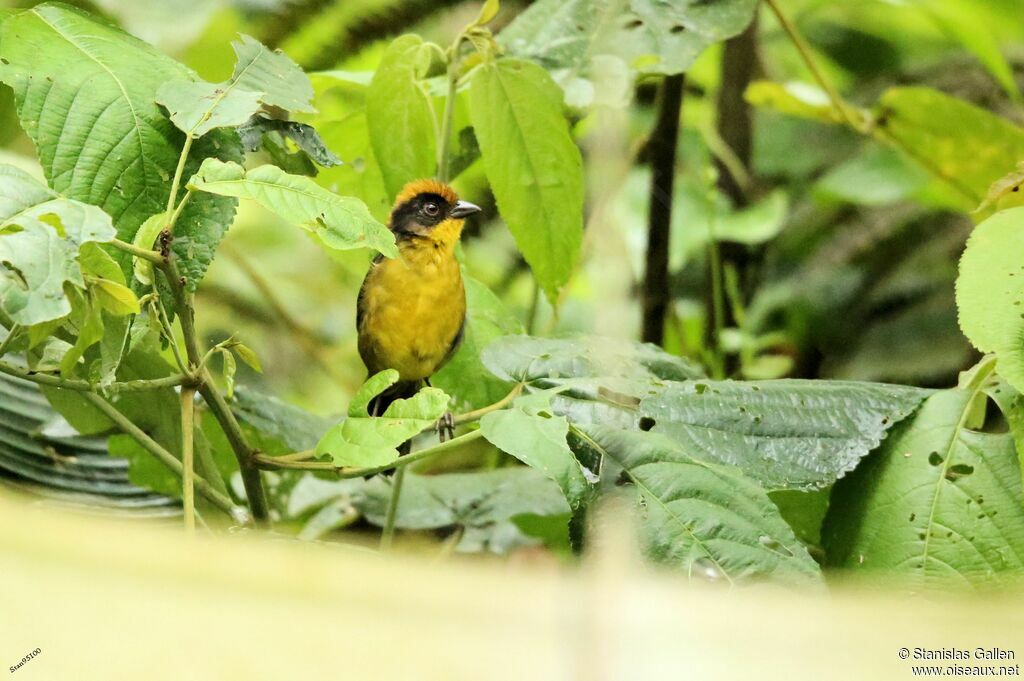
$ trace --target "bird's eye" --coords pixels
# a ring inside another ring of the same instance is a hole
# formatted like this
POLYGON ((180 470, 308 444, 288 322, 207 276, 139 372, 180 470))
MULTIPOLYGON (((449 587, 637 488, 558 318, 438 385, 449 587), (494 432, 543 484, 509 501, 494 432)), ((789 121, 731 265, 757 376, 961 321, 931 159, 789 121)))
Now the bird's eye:
POLYGON ((440 211, 439 206, 435 203, 429 202, 424 205, 423 211, 429 216, 433 217, 438 215, 440 211))

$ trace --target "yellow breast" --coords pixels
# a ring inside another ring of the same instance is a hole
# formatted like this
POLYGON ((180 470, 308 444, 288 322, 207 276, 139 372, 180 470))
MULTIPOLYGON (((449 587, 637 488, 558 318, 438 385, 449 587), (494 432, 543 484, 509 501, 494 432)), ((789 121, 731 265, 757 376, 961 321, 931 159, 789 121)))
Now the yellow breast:
POLYGON ((391 260, 385 259, 374 265, 366 276, 360 305, 359 350, 371 374, 389 368, 398 370, 402 381, 418 381, 429 377, 440 368, 447 359, 461 329, 466 312, 465 293, 459 265, 454 255, 454 242, 447 243, 428 239, 412 239, 400 241, 400 257, 391 260))

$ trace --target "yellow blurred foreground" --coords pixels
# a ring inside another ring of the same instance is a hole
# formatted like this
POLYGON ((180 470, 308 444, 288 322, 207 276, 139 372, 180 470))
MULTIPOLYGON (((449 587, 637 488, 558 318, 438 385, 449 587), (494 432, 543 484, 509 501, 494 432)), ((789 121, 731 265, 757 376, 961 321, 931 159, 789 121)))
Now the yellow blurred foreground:
POLYGON ((140 680, 305 680, 310 679, 452 681, 634 681, 690 679, 911 679, 913 664, 953 664, 899 659, 900 648, 1013 650, 1017 660, 956 662, 974 665, 1020 664, 1024 649, 1024 599, 1003 596, 929 602, 865 591, 810 597, 763 589, 694 588, 677 576, 654 575, 627 566, 628 560, 596 559, 582 570, 405 557, 383 558, 367 552, 241 536, 188 539, 175 529, 126 524, 14 503, 0 498, 0 664, 6 677, 19 681, 140 680), (9 669, 37 647, 41 653, 13 673, 9 669))

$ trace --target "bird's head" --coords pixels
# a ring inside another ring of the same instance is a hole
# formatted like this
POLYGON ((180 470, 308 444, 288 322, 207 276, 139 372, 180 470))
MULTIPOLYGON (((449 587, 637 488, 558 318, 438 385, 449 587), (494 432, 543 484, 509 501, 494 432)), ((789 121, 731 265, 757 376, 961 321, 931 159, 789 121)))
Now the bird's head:
POLYGON ((464 218, 481 210, 477 205, 464 201, 460 201, 453 189, 446 184, 436 180, 423 179, 408 183, 398 195, 391 213, 389 227, 399 240, 410 237, 419 237, 442 243, 453 243, 458 240, 463 226, 464 218))

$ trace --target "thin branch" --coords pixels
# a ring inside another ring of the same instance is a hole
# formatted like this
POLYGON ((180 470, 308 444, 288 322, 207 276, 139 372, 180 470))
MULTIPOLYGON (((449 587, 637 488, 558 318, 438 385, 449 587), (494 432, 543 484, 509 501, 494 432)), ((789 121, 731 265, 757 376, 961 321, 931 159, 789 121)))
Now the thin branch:
POLYGON ((450 147, 458 80, 459 48, 464 37, 461 32, 456 38, 448 53, 447 78, 447 93, 438 146, 437 175, 442 182, 448 182, 450 171, 450 147))
POLYGON ((5 362, 0 361, 0 373, 16 377, 41 385, 65 389, 80 392, 95 392, 101 389, 109 393, 146 391, 193 384, 195 380, 183 374, 177 374, 160 378, 115 382, 105 386, 96 385, 84 380, 62 378, 51 374, 33 371, 29 369, 5 362))
POLYGON ((453 416, 453 425, 459 425, 478 420, 488 413, 502 409, 519 396, 524 387, 525 383, 519 383, 504 397, 500 400, 492 404, 478 409, 453 416))
POLYGON ((381 466, 360 468, 342 468, 328 462, 323 462, 292 460, 260 454, 255 455, 256 463, 262 468, 270 470, 281 469, 288 469, 330 471, 335 472, 340 479, 348 479, 365 477, 406 466, 458 447, 483 437, 482 431, 475 430, 429 448, 401 457, 390 463, 381 466))
POLYGON ((397 517, 398 508, 405 476, 406 468, 402 467, 397 470, 392 481, 391 489, 391 493, 385 517, 385 521, 381 535, 379 549, 383 552, 390 550, 393 539, 397 517))
POLYGON ((173 178, 170 192, 166 209, 167 213, 172 214, 172 218, 168 225, 168 230, 173 232, 174 221, 178 215, 178 211, 175 211, 177 196, 184 171, 192 145, 195 139, 191 134, 186 134, 185 140, 173 178))
POLYGON ((111 245, 134 256, 148 261, 156 265, 163 265, 164 261, 162 254, 156 251, 138 247, 133 244, 115 238, 108 242, 111 245))
POLYGON ((242 480, 253 515, 259 525, 269 525, 269 511, 257 462, 257 453, 248 443, 233 413, 224 398, 214 385, 208 371, 204 368, 200 375, 202 379, 199 389, 209 408, 219 423, 233 449, 239 464, 242 480))
POLYGON ((812 56, 811 49, 795 26, 782 12, 776 0, 764 0, 782 27, 796 47, 802 59, 818 83, 827 94, 834 108, 839 112, 850 127, 862 133, 867 132, 867 122, 856 116, 838 92, 819 69, 812 56))
POLYGON ((0 344, 0 357, 3 357, 7 353, 10 346, 20 333, 22 329, 21 325, 15 324, 11 326, 3 340, 0 344))
POLYGON ((194 460, 194 400, 195 390, 191 388, 186 388, 181 391, 180 399, 181 411, 182 446, 182 460, 183 472, 182 479, 184 519, 186 534, 193 535, 195 528, 194 479, 195 481, 194 460))
POLYGON ((192 298, 187 289, 187 282, 178 269, 176 256, 170 249, 171 233, 165 230, 161 236, 161 247, 166 256, 166 261, 161 270, 166 277, 173 293, 191 370, 197 372, 199 380, 197 387, 227 438, 237 460, 252 516, 260 526, 268 526, 270 519, 266 498, 259 469, 256 464, 256 452, 248 443, 228 404, 215 385, 209 372, 202 364, 203 359, 194 322, 194 309, 192 298))
MULTIPOLYGON (((131 437, 140 445, 180 477, 183 477, 183 468, 180 461, 143 431, 105 399, 93 393, 83 393, 84 399, 94 406, 106 416, 123 432, 131 437)), ((240 524, 251 524, 251 519, 246 510, 234 504, 230 498, 214 489, 207 480, 195 475, 194 488, 214 505, 226 513, 240 524)))

